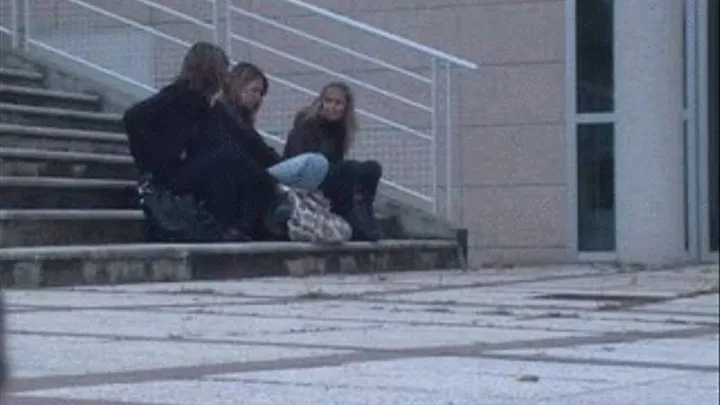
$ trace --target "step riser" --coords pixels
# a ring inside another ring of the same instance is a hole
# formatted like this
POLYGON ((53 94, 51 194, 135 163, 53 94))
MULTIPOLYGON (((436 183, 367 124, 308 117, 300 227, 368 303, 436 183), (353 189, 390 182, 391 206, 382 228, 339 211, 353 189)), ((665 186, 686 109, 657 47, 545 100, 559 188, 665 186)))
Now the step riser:
POLYGON ((90 163, 77 164, 51 161, 47 162, 37 162, 19 161, 0 158, 0 173, 6 176, 33 176, 54 177, 77 178, 112 179, 134 180, 138 178, 137 171, 133 165, 122 164, 90 163))
POLYGON ((236 279, 252 277, 313 274, 322 271, 326 273, 361 273, 447 269, 458 268, 459 261, 455 248, 434 249, 413 249, 376 253, 369 255, 365 253, 349 253, 316 257, 278 254, 246 256, 193 254, 186 259, 166 258, 144 259, 85 260, 79 259, 70 260, 12 261, 0 262, 0 283, 5 286, 26 287, 111 284, 164 281, 236 279))
POLYGON ((108 154, 128 155, 129 151, 127 144, 119 142, 108 142, 83 140, 63 139, 45 137, 29 136, 17 134, 4 134, 0 133, 0 143, 3 147, 59 151, 67 151, 108 154))
POLYGON ((71 128, 85 130, 92 130, 122 133, 124 129, 120 121, 114 122, 73 117, 59 117, 42 114, 38 114, 25 112, 10 112, 0 110, 0 121, 6 123, 25 125, 42 126, 64 128, 71 128))
POLYGON ((0 91, 0 102, 6 102, 10 103, 46 107, 70 109, 76 110, 96 112, 101 110, 101 104, 97 101, 93 101, 77 100, 69 98, 48 97, 46 96, 9 93, 0 91))
POLYGON ((42 79, 26 78, 26 77, 11 75, 0 74, 0 83, 7 85, 20 86, 36 88, 44 88, 44 83, 42 79))
POLYGON ((137 196, 134 189, 110 189, 98 190, 75 188, 64 188, 60 189, 44 187, 10 186, 4 186, 0 189, 3 195, 0 201, 0 208, 7 209, 137 209, 137 196))
POLYGON ((55 245, 106 244, 115 243, 135 243, 144 241, 144 226, 143 221, 123 220, 50 220, 2 219, 0 223, 3 238, 0 242, 0 246, 6 247, 55 245))
MULTIPOLYGON (((7 247, 28 246, 63 245, 93 245, 109 243, 133 243, 145 241, 145 230, 144 221, 139 219, 115 220, 108 219, 104 220, 81 219, 69 220, 43 219, 26 219, 0 220, 3 237, 0 241, 0 246, 7 247)), ((133 202, 131 193, 124 199, 129 205, 133 202)), ((381 227, 385 220, 380 220, 381 227)), ((43 208, 48 208, 45 203, 43 208)))

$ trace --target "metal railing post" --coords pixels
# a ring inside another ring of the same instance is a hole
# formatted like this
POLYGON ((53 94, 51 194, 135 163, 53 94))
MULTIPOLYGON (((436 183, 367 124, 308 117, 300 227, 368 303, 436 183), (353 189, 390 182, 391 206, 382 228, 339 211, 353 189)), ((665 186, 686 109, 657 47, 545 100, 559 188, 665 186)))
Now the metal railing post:
POLYGON ((452 118, 452 65, 448 62, 445 67, 445 149, 446 193, 446 216, 448 220, 452 220, 453 207, 452 195, 453 197, 453 171, 454 167, 453 156, 453 146, 452 139, 453 135, 452 118))
POLYGON ((23 0, 23 8, 22 13, 23 11, 22 41, 23 49, 27 52, 29 48, 29 41, 31 29, 30 18, 30 0, 23 0))
POLYGON ((431 85, 431 132, 432 138, 431 149, 432 165, 431 163, 432 181, 432 191, 433 195, 432 204, 432 210, 433 214, 437 215, 438 209, 439 190, 438 183, 438 162, 439 158, 437 145, 439 134, 438 116, 440 104, 438 98, 438 59, 435 57, 431 57, 431 76, 432 80, 431 85))
POLYGON ((13 49, 17 49, 19 45, 19 39, 18 8, 18 0, 11 0, 11 28, 10 26, 11 31, 10 36, 11 34, 11 43, 13 49))
POLYGON ((229 47, 229 9, 228 0, 212 0, 212 19, 214 42, 219 46, 226 50, 227 53, 230 54, 229 47))
POLYGON ((225 26, 225 40, 224 47, 228 55, 232 60, 232 44, 233 20, 233 16, 232 9, 230 3, 233 0, 218 0, 224 2, 225 26))

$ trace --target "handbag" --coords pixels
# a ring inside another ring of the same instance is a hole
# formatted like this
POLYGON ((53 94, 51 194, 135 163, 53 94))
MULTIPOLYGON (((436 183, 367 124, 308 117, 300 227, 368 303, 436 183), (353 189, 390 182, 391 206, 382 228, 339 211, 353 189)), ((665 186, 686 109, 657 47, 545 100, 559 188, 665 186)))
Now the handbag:
POLYGON ((205 242, 218 241, 222 239, 221 227, 209 212, 204 208, 203 204, 190 195, 178 195, 168 190, 158 187, 152 183, 151 179, 147 178, 140 182, 138 187, 139 201, 144 214, 148 239, 158 242, 205 242))
POLYGON ((290 240, 316 243, 331 244, 341 243, 350 240, 352 236, 352 228, 343 218, 331 212, 331 202, 323 196, 321 192, 296 189, 285 187, 284 191, 286 192, 293 206, 291 217, 287 222, 288 235, 290 240))

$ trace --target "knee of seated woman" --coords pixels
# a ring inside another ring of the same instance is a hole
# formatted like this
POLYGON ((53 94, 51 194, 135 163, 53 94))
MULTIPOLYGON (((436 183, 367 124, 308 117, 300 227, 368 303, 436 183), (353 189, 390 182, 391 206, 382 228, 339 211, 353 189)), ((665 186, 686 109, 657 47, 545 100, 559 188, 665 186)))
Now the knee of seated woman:
POLYGON ((318 153, 307 153, 303 155, 305 160, 303 169, 318 176, 324 177, 327 173, 329 169, 329 162, 326 157, 322 154, 318 153))
POLYGON ((374 160, 370 160, 362 162, 361 170, 364 176, 373 177, 378 179, 382 177, 383 170, 381 165, 378 161, 374 160))

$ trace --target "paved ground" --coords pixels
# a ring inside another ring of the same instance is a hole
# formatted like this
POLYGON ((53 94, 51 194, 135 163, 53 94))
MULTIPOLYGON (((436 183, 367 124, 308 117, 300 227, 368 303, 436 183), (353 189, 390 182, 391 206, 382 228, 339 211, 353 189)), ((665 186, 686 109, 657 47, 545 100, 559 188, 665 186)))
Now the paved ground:
POLYGON ((615 269, 579 266, 554 269, 517 269, 498 271, 393 274, 379 277, 362 276, 301 279, 279 278, 244 281, 140 285, 8 292, 10 341, 15 380, 3 404, 104 405, 180 404, 185 405, 255 404, 422 405, 629 405, 718 405, 718 266, 668 271, 622 272, 615 269))

